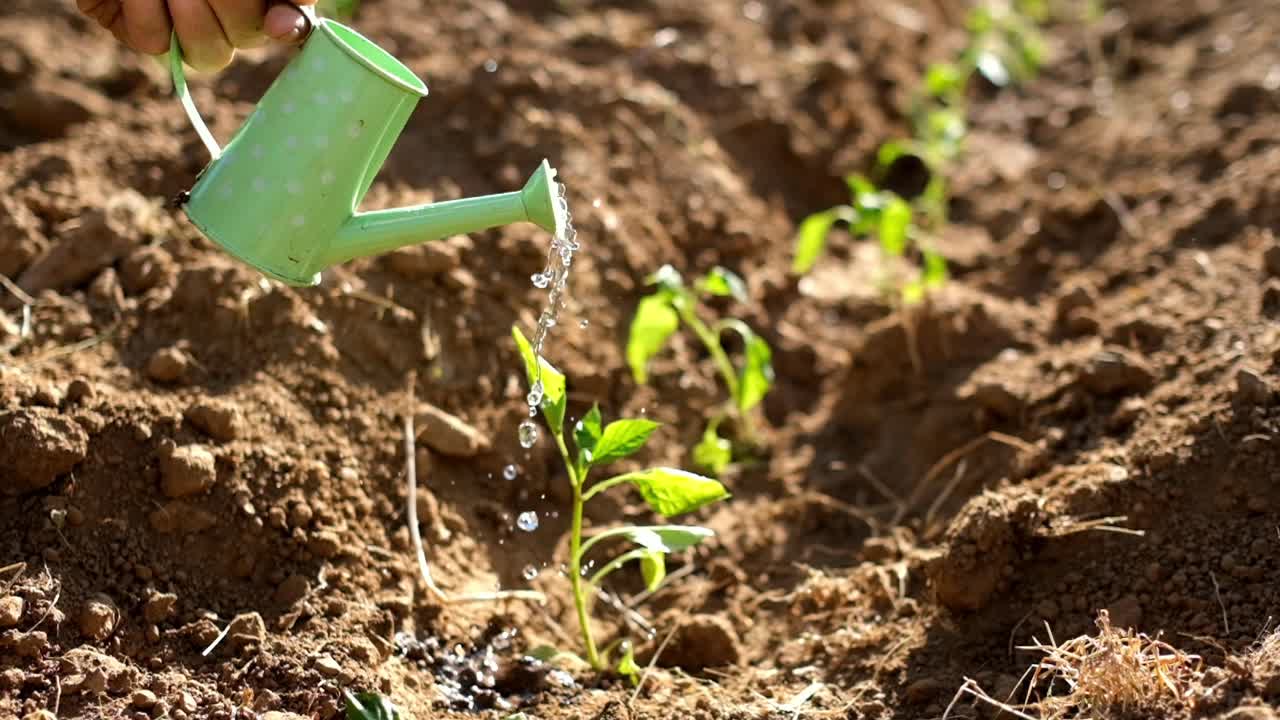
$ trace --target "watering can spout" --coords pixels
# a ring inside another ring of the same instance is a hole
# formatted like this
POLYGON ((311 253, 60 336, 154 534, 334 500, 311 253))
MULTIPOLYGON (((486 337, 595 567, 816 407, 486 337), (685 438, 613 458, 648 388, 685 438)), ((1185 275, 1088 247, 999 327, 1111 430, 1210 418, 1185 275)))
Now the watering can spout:
POLYGON ((356 214, 341 226, 322 262, 326 265, 338 264, 356 258, 375 255, 411 245, 461 234, 465 234, 518 222, 532 222, 552 233, 563 235, 566 213, 559 201, 555 172, 545 159, 520 191, 504 193, 356 214))

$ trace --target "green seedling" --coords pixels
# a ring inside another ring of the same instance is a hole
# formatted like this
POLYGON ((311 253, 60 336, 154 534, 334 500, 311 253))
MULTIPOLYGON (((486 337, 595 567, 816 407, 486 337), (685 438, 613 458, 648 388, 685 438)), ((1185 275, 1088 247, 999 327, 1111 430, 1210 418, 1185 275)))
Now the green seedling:
POLYGON ((353 694, 344 690, 346 705, 346 714, 347 720, 402 720, 403 716, 395 706, 390 699, 378 693, 359 693, 353 694))
POLYGON ((893 294, 905 304, 920 302, 930 291, 944 285, 948 276, 945 258, 935 249, 932 240, 947 222, 947 176, 962 151, 968 130, 966 97, 971 80, 977 72, 998 88, 1031 80, 1039 71, 1045 58, 1045 46, 1037 25, 1047 19, 1049 11, 1047 0, 994 1, 971 12, 967 22, 969 42, 954 61, 934 64, 928 68, 911 106, 912 138, 885 142, 876 153, 876 175, 882 180, 896 162, 906 156, 918 157, 930 174, 921 194, 910 202, 858 175, 847 177, 853 202, 811 215, 800 224, 792 272, 802 275, 810 271, 824 250, 828 234, 836 224, 847 224, 856 237, 877 236, 885 259, 894 264, 909 251, 920 257, 920 271, 904 277, 896 268, 885 274, 893 294))
POLYGON ((883 284, 897 293, 902 302, 909 305, 921 301, 928 292, 945 284, 947 277, 946 261, 934 248, 927 235, 913 222, 914 210, 910 204, 891 191, 878 189, 870 180, 857 175, 847 178, 853 204, 839 206, 806 218, 800 228, 792 270, 799 275, 808 272, 821 254, 831 230, 837 223, 844 223, 856 237, 874 236, 878 239, 881 252, 886 258, 903 259, 911 251, 918 253, 923 261, 921 269, 909 277, 902 277, 897 267, 890 266, 883 284))
POLYGON ((687 285, 681 274, 668 264, 647 279, 648 284, 655 287, 655 291, 641 300, 631 323, 626 353, 636 383, 643 384, 648 381, 648 364, 682 324, 695 334, 713 359, 730 396, 722 408, 710 421, 702 439, 693 452, 694 462, 701 468, 718 476, 733 459, 733 443, 719 435, 719 428, 727 417, 737 420, 738 440, 753 447, 758 441, 751 412, 764 398, 773 384, 772 352, 769 344, 745 323, 735 318, 722 318, 710 324, 700 315, 701 300, 714 297, 731 297, 741 302, 747 301, 746 285, 738 275, 722 267, 715 267, 692 285, 687 285), (724 332, 737 333, 743 344, 743 359, 740 366, 735 366, 720 340, 724 332))
MULTIPOLYGON (((621 648, 621 659, 615 670, 634 679, 638 671, 629 643, 620 638, 602 652, 597 647, 592 632, 589 602, 604 579, 631 562, 638 564, 648 591, 656 590, 666 578, 666 555, 693 547, 715 533, 703 527, 682 525, 626 526, 603 530, 584 539, 583 527, 585 503, 614 487, 632 487, 653 511, 665 518, 680 516, 730 496, 718 481, 679 469, 659 467, 624 473, 588 484, 590 472, 637 453, 660 425, 647 419, 623 419, 605 423, 596 405, 566 432, 565 417, 567 404, 566 377, 536 353, 518 328, 513 327, 513 336, 523 360, 530 385, 540 382, 544 390, 540 409, 561 456, 572 489, 572 512, 568 574, 587 661, 595 671, 610 667, 610 651, 621 648), (605 562, 587 578, 584 562, 592 552, 613 547, 622 542, 628 549, 605 562)), ((560 653, 548 647, 537 650, 546 660, 560 653)))
POLYGON ((360 0, 320 0, 317 4, 317 11, 322 16, 335 18, 345 22, 351 19, 356 12, 360 4, 360 0))

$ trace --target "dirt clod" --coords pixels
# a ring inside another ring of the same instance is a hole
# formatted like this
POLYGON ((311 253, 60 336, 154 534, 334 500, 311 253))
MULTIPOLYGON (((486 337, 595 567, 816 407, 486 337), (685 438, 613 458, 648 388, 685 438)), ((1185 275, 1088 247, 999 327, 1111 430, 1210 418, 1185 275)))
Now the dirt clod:
POLYGON ((153 707, 157 704, 158 699, 155 693, 146 689, 138 689, 133 691, 130 697, 130 703, 133 707, 146 710, 153 707))
POLYGON ((238 649, 248 646, 261 646, 266 637, 266 630, 265 623, 259 613, 251 612, 236 616, 231 622, 228 633, 228 638, 231 642, 233 648, 238 649))
POLYGON ((21 130, 41 139, 61 138, 70 128, 111 112, 111 104, 100 94, 79 84, 55 76, 40 74, 27 85, 19 89, 8 104, 9 118, 21 130))
POLYGON ((6 596, 0 598, 0 628, 10 628, 16 626, 21 620, 25 606, 25 602, 23 598, 19 596, 6 596))
POLYGON ((47 487, 59 476, 69 471, 84 459, 88 450, 88 436, 79 424, 51 409, 37 408, 26 408, 20 410, 0 413, 0 490, 10 493, 22 493, 47 487))
POLYGON ((185 377, 191 365, 190 357, 178 347, 167 347, 155 351, 148 360, 146 367, 147 376, 154 381, 165 384, 171 384, 179 382, 185 377))
POLYGON ((124 190, 108 198, 102 206, 91 208, 69 226, 63 234, 22 273, 18 284, 30 294, 47 289, 61 289, 79 286, 94 278, 102 270, 120 259, 146 231, 154 227, 158 210, 156 204, 133 190, 124 190))
POLYGON ((737 665, 741 657, 740 642, 736 632, 728 618, 717 615, 700 614, 683 617, 675 621, 677 625, 674 634, 663 653, 658 659, 658 664, 665 667, 678 667, 691 670, 737 665))
POLYGON ((336 677, 342 673, 342 667, 335 659, 327 655, 318 657, 313 664, 321 674, 327 677, 336 677))
POLYGON ((185 415, 186 419, 193 425, 214 439, 226 442, 235 439, 239 433, 241 425, 241 413, 235 405, 220 402, 206 401, 197 404, 188 409, 185 415))
POLYGON ((94 641, 100 642, 105 640, 113 634, 120 618, 120 611, 111 598, 104 595, 95 595, 87 600, 81 610, 79 617, 79 627, 82 634, 94 641))
POLYGON ((1136 356, 1125 351, 1111 350, 1097 353, 1088 361, 1079 378, 1083 386, 1092 392, 1102 395, 1124 394, 1143 391, 1154 385, 1155 375, 1148 365, 1136 356))
POLYGON ((1272 394, 1272 388, 1263 376, 1254 370, 1247 368, 1241 368, 1237 372, 1235 380, 1236 384, 1234 399, 1239 404, 1248 407, 1268 404, 1272 394))
POLYGON ((1263 266, 1267 274, 1273 277, 1280 277, 1280 244, 1273 242, 1266 247, 1263 253, 1263 266))
POLYGON ((170 498, 181 498, 203 492, 212 486, 216 480, 216 468, 214 456, 205 448, 197 445, 178 447, 160 458, 163 493, 170 498))
POLYGON ((175 615, 178 597, 173 593, 155 593, 146 600, 143 609, 144 617, 149 623, 158 624, 168 621, 175 615))
POLYGON ((408 280, 418 280, 449 272, 461 266, 461 260, 456 250, 445 242, 432 242, 409 247, 390 253, 386 258, 387 265, 394 273, 408 280))
POLYGON ((308 543, 308 549, 315 555, 320 558, 327 559, 332 558, 337 555, 341 548, 341 541, 336 532, 322 530, 312 533, 308 543))
POLYGON ((275 602, 282 605, 292 605, 306 596, 310 589, 309 580, 304 576, 295 574, 290 576, 280 583, 275 592, 274 597, 275 602))
POLYGON ((86 380, 82 378, 78 378, 73 380, 68 384, 66 392, 66 398, 69 403, 77 404, 93 399, 95 392, 93 386, 86 380))
POLYGON ((435 451, 447 456, 467 458, 488 450, 490 446, 488 439, 476 429, 461 419, 432 405, 424 403, 420 405, 415 421, 418 441, 435 451))

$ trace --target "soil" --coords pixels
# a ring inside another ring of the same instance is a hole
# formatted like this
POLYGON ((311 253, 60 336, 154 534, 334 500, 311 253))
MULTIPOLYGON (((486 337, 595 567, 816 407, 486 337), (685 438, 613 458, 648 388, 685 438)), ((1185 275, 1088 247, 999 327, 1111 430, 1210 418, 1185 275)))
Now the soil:
MULTIPOLYGON (((190 187, 206 158, 157 63, 124 50, 63 0, 16 0, 0 10, 0 274, 0 472, 0 716, 230 718, 335 718, 344 689, 382 691, 412 717, 660 718, 940 718, 967 678, 997 698, 1024 697, 1023 672, 1043 655, 1024 646, 1096 632, 1098 613, 1204 660, 1194 704, 1172 699, 1096 709, 1097 717, 1269 717, 1280 696, 1280 396, 1280 45, 1280 7, 1269 0, 1111 3, 1103 20, 1052 24, 1053 58, 1040 79, 1018 90, 975 89, 970 142, 953 184, 952 223, 940 241, 954 279, 924 306, 900 312, 876 293, 870 244, 839 237, 809 278, 789 277, 791 239, 800 218, 844 199, 843 175, 871 167, 877 144, 907 132, 904 111, 923 68, 961 45, 964 3, 717 2, 366 1, 355 24, 425 78, 431 89, 368 196, 370 208, 516 189, 545 156, 565 177, 584 246, 548 356, 570 376, 572 416, 599 402, 607 417, 647 415, 665 423, 639 461, 684 466, 720 393, 712 360, 680 335, 642 388, 632 383, 623 358, 624 334, 647 275, 665 262, 691 274, 721 263, 746 277, 751 303, 729 306, 773 344, 778 382, 762 408, 763 461, 725 474, 734 498, 695 517, 718 537, 672 564, 669 584, 634 609, 657 632, 638 649, 643 661, 670 635, 638 695, 622 680, 520 660, 536 644, 577 645, 563 576, 568 489, 551 445, 522 450, 515 439, 525 391, 509 328, 533 328, 541 297, 527 279, 541 268, 549 238, 524 224, 334 267, 315 289, 271 284, 203 239, 168 201, 190 187), (414 413, 447 430, 420 439, 419 514, 435 577, 452 593, 532 586, 551 600, 442 605, 423 590, 407 529, 402 426, 413 382, 414 413), (517 531, 514 517, 532 509, 542 518, 536 533, 517 531)), ((218 137, 229 138, 288 55, 262 49, 192 86, 218 137)), ((592 509, 591 524, 651 520, 634 497, 618 496, 592 509)), ((602 602, 598 634, 609 639, 637 621, 602 602)), ((949 717, 994 717, 997 711, 964 695, 949 717)), ((607 589, 625 599, 643 589, 630 576, 607 589)))

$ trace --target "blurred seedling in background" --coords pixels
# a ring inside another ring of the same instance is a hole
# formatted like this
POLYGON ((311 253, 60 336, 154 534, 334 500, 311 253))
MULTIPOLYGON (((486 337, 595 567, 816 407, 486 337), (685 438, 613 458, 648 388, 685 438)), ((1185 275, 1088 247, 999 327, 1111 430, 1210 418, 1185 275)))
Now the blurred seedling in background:
POLYGON ((717 476, 740 454, 732 443, 719 434, 720 425, 728 418, 734 419, 734 438, 739 446, 756 447, 759 443, 751 413, 764 398, 773 384, 772 352, 768 343, 740 319, 724 318, 709 323, 700 315, 703 300, 726 296, 746 303, 747 295, 745 283, 737 274, 718 266, 690 286, 671 265, 665 265, 646 280, 656 290, 641 300, 631 323, 626 352, 628 364, 637 383, 644 384, 648 381, 648 364, 682 324, 696 335, 713 359, 730 396, 721 409, 711 418, 693 454, 695 465, 717 476), (734 365, 720 339, 726 331, 738 335, 743 345, 741 366, 734 365))
POLYGON ((1037 25, 1049 17, 1046 0, 1018 0, 1014 2, 991 2, 972 11, 967 21, 968 42, 954 61, 930 65, 910 107, 911 138, 888 141, 878 149, 873 179, 858 175, 847 177, 852 203, 813 214, 800 223, 792 269, 798 276, 808 273, 821 255, 831 230, 838 224, 847 225, 855 237, 876 236, 885 261, 882 287, 893 299, 907 305, 918 303, 931 291, 944 285, 948 276, 945 258, 937 251, 935 238, 947 221, 948 191, 947 180, 956 159, 962 154, 968 130, 966 99, 976 73, 998 88, 1016 85, 1036 77, 1044 61, 1045 43, 1037 25), (908 197, 878 185, 902 185, 902 169, 916 167, 922 180, 903 190, 908 197), (903 259, 918 258, 919 266, 915 272, 903 272, 903 259))
MULTIPOLYGON (((572 512, 569 561, 567 569, 587 661, 597 672, 613 666, 616 672, 635 680, 640 670, 634 660, 630 642, 621 637, 601 651, 597 648, 591 628, 590 606, 597 589, 608 576, 633 561, 639 564, 647 591, 655 591, 666 577, 666 555, 693 547, 714 534, 710 529, 684 525, 626 526, 607 529, 583 539, 583 519, 586 502, 612 488, 625 485, 635 489, 653 511, 665 518, 680 516, 730 496, 717 480, 678 469, 659 467, 620 474, 588 484, 589 472, 635 454, 642 448, 660 424, 646 419, 621 419, 605 424, 596 405, 567 432, 564 425, 567 402, 566 377, 548 362, 535 354, 531 345, 518 328, 513 328, 513 335, 525 365, 529 383, 541 382, 544 391, 539 408, 563 461, 572 492, 572 512), (592 551, 611 548, 620 542, 629 548, 601 565, 590 577, 585 577, 584 561, 592 551), (615 649, 620 655, 616 665, 609 659, 615 649)), ((538 651, 535 656, 546 659, 560 653, 538 651)))
POLYGON ((320 0, 317 4, 317 11, 320 16, 332 18, 342 21, 348 21, 353 18, 360 4, 360 0, 320 0))
POLYGON ((353 694, 344 690, 346 705, 346 720, 403 720, 403 716, 389 698, 377 693, 359 693, 353 694))
POLYGON ((852 204, 838 206, 805 218, 800 227, 792 272, 803 274, 810 270, 822 252, 831 229, 838 221, 847 224, 853 234, 859 237, 876 236, 883 256, 892 259, 905 259, 909 250, 917 251, 922 258, 922 269, 905 277, 901 268, 903 263, 885 263, 881 284, 886 293, 896 293, 904 304, 913 304, 922 300, 928 292, 946 283, 947 271, 945 259, 934 248, 929 238, 914 222, 915 211, 909 203, 892 191, 879 189, 869 180, 857 175, 847 178, 852 198, 852 204))

